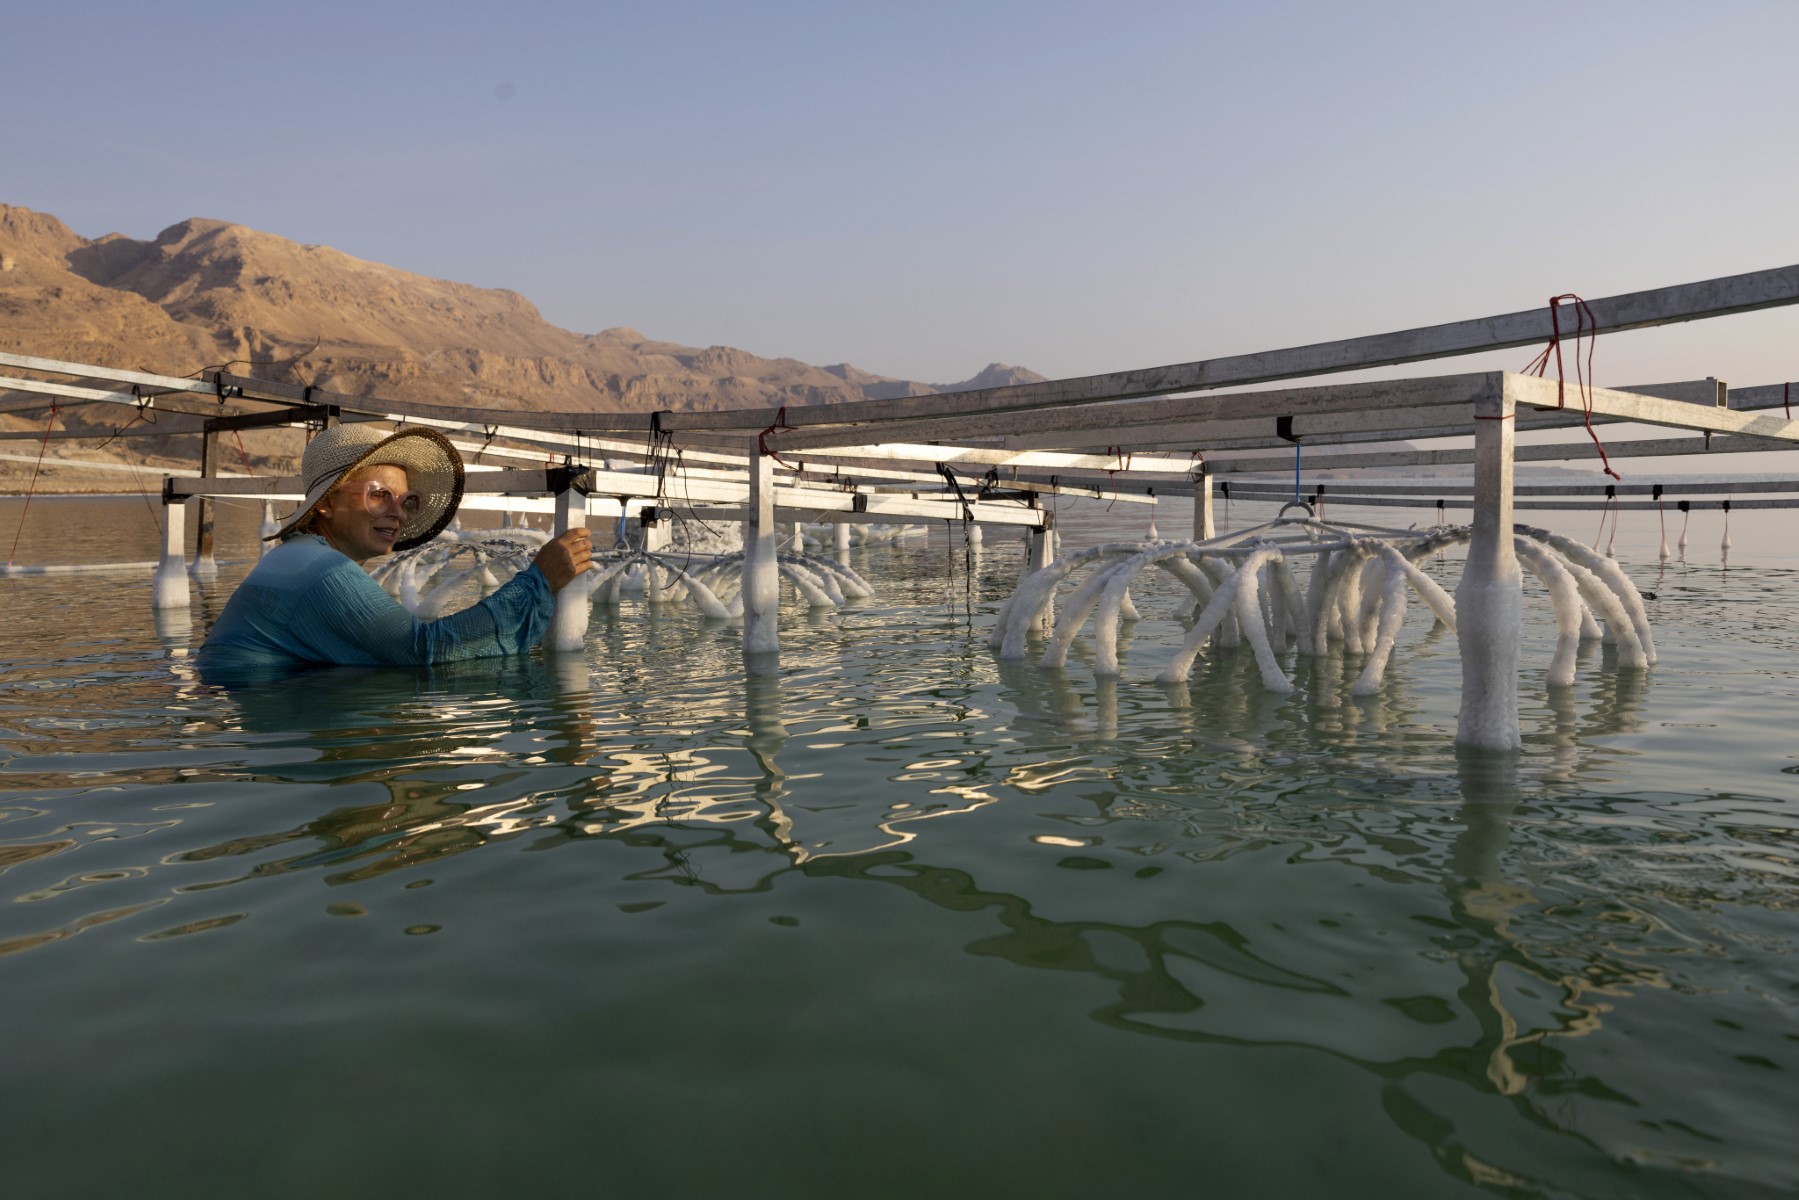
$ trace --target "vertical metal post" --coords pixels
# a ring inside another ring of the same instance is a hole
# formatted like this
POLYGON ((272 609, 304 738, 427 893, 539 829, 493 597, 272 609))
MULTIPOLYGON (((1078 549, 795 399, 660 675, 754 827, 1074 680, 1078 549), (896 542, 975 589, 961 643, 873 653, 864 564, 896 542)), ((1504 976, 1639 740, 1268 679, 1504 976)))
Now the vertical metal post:
POLYGON ((258 531, 258 559, 265 555, 278 543, 264 539, 272 538, 282 526, 275 513, 275 501, 266 499, 262 503, 262 519, 258 531))
MULTIPOLYGON (((640 525, 642 549, 647 553, 659 553, 669 544, 671 537, 670 520, 660 515, 663 510, 646 509, 640 525)), ((645 602, 659 602, 666 599, 661 586, 658 570, 646 562, 644 570, 645 602)))
POLYGON ((1509 389, 1509 375, 1496 372, 1474 407, 1475 476, 1473 529, 1462 579, 1456 591, 1457 623, 1463 676, 1456 742, 1471 749, 1505 751, 1521 749, 1517 691, 1517 675, 1521 634, 1522 572, 1514 551, 1513 492, 1515 400, 1509 389))
POLYGON ((172 499, 169 489, 170 480, 165 480, 163 503, 163 532, 160 562, 154 579, 152 605, 155 610, 186 608, 189 604, 189 588, 184 555, 186 504, 184 499, 172 499))
POLYGON ((778 617, 779 585, 776 542, 774 467, 772 458, 763 454, 756 442, 749 445, 749 497, 743 575, 744 619, 744 652, 746 657, 776 654, 779 650, 778 617))
POLYGON ((1043 527, 1031 529, 1029 535, 1029 569, 1033 573, 1046 567, 1054 561, 1054 535, 1051 516, 1046 513, 1043 527))
MULTIPOLYGON (((1054 561, 1056 534, 1053 527, 1053 514, 1044 512, 1042 527, 1029 530, 1027 573, 1034 573, 1047 567, 1054 561)), ((1041 627, 1047 630, 1054 626, 1054 597, 1045 605, 1038 619, 1041 627)))
POLYGON ((1216 536, 1215 527, 1212 476, 1202 463, 1195 481, 1193 524, 1193 538, 1197 541, 1208 540, 1216 536))
MULTIPOLYGON (((582 580, 576 580, 563 588, 555 597, 556 610, 544 640, 545 649, 572 652, 582 650, 591 610, 591 591, 582 580)), ((553 538, 586 523, 586 496, 565 479, 561 490, 555 492, 553 514, 553 538)))
POLYGON ((847 565, 849 560, 850 546, 850 527, 848 522, 840 521, 834 524, 834 552, 836 560, 840 563, 847 565))
MULTIPOLYGON (((189 501, 196 509, 196 532, 194 557, 190 569, 196 579, 206 581, 216 577, 217 569, 214 553, 214 506, 209 498, 201 496, 189 501)), ((219 467, 218 431, 209 429, 202 433, 201 457, 199 466, 202 477, 210 479, 217 476, 219 467)))

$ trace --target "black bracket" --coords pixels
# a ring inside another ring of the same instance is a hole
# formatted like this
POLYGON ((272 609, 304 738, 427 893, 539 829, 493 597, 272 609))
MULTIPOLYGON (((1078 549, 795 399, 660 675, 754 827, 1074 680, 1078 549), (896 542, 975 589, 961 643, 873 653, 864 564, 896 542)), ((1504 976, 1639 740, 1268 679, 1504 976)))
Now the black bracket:
POLYGON ((208 418, 203 422, 202 430, 207 433, 330 421, 340 414, 336 406, 303 405, 269 412, 208 418))
POLYGON ((852 507, 851 511, 857 513, 866 513, 868 510, 868 493, 858 492, 852 496, 852 507))
POLYGON ((1276 432, 1278 437, 1290 443, 1299 444, 1302 437, 1293 432, 1294 417, 1290 415, 1277 417, 1277 425, 1276 432))
POLYGON ((974 516, 970 504, 958 479, 946 464, 938 463, 936 468, 941 477, 947 482, 961 506, 964 522, 973 522, 974 516))
POLYGON ((546 489, 554 495, 571 490, 584 497, 592 493, 592 476, 589 468, 571 463, 547 468, 544 473, 546 489))

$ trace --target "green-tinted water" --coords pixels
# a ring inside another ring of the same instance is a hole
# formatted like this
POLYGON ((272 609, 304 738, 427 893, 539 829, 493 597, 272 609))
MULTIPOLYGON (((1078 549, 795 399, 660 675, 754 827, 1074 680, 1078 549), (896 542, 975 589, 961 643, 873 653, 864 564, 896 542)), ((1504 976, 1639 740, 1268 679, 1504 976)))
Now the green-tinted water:
MULTIPOLYGON (((0 582, 0 1010, 6 1191, 18 1195, 1269 1195, 1774 1196, 1799 1190, 1791 1143, 1799 1054, 1794 909, 1799 791, 1799 571, 1774 522, 1740 530, 1728 570, 1710 528, 1688 564, 1655 569, 1653 530, 1630 529, 1618 548, 1651 601, 1662 663, 1645 679, 1600 672, 1595 649, 1571 695, 1549 704, 1540 681, 1551 643, 1545 603, 1527 600, 1524 757, 1513 767, 1457 759, 1451 743, 1459 674, 1454 641, 1415 606, 1381 697, 1354 700, 1342 668, 1293 663, 1299 695, 1265 694, 1247 654, 1201 663, 1187 687, 1148 681, 1180 634, 1169 593, 1146 581, 1120 682, 996 662, 983 635, 1020 562, 1015 543, 990 541, 972 597, 942 540, 858 557, 877 599, 825 617, 787 610, 779 679, 744 681, 736 632, 676 607, 597 614, 586 662, 493 664, 449 672, 322 672, 278 688, 228 695, 196 683, 182 657, 245 564, 229 565, 188 631, 152 621, 144 573, 0 582)), ((136 501, 59 501, 32 510, 20 561, 150 558, 147 509, 136 501)), ((249 515, 234 511, 225 553, 247 554, 249 515)), ((1075 541, 1123 514, 1069 520, 1075 541)))

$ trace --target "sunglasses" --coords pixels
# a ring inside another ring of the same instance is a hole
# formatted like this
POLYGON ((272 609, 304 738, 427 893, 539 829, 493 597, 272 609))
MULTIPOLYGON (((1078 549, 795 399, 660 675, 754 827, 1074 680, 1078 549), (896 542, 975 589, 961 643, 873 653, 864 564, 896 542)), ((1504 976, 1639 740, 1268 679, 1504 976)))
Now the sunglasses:
POLYGON ((359 487, 353 484, 341 490, 346 494, 353 496, 360 495, 367 510, 374 515, 384 515, 396 511, 408 520, 417 517, 422 510, 423 498, 418 492, 408 492, 397 494, 385 485, 375 480, 367 480, 359 487))

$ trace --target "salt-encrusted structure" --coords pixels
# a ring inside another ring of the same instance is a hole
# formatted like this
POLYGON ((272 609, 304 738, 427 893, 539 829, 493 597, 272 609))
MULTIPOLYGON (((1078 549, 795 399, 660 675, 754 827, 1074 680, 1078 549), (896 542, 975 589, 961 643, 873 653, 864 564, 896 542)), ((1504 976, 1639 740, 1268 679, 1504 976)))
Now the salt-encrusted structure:
MULTIPOLYGON (((1617 641, 1619 670, 1645 669, 1656 656, 1642 602, 1606 555, 1514 521, 1515 510, 1539 506, 1764 507, 1799 505, 1799 479, 1713 476, 1514 487, 1514 463, 1595 458, 1602 462, 1786 448, 1799 442, 1788 384, 1732 390, 1715 378, 1602 390, 1584 378, 1546 378, 1569 342, 1608 333, 1799 303, 1799 265, 1590 301, 1565 296, 1524 312, 1275 351, 993 389, 816 407, 655 413, 477 411, 338 394, 213 371, 189 380, 0 353, 0 392, 169 412, 156 433, 190 429, 202 440, 198 473, 165 481, 165 550, 152 598, 159 610, 188 604, 188 572, 205 574, 212 562, 208 496, 300 497, 299 480, 231 478, 219 470, 218 435, 251 426, 362 419, 428 425, 465 438, 464 449, 559 466, 470 472, 464 507, 550 513, 557 531, 579 522, 637 523, 640 535, 564 596, 549 649, 578 649, 593 600, 615 599, 632 571, 654 597, 677 588, 712 616, 742 619, 747 669, 767 670, 780 646, 777 610, 783 576, 811 603, 833 603, 865 584, 819 557, 778 553, 781 530, 806 521, 836 525, 836 560, 845 558, 848 525, 938 521, 1024 527, 1032 541, 1026 577, 995 625, 996 650, 1020 658, 1026 629, 1042 626, 1073 566, 1096 567, 1063 603, 1041 658, 1053 667, 1091 616, 1100 671, 1116 673, 1115 628, 1131 614, 1130 579, 1154 565, 1191 591, 1197 620, 1162 678, 1183 677, 1207 637, 1248 640, 1270 689, 1292 687, 1277 658, 1289 640, 1305 655, 1341 647, 1366 658, 1356 691, 1376 688, 1391 658, 1409 590, 1456 628, 1464 670, 1457 742, 1500 752, 1519 747, 1517 687, 1523 570, 1543 579, 1555 613, 1559 639, 1547 683, 1566 686, 1580 639, 1601 633, 1617 641), (1071 493, 1134 503, 1193 497, 1192 540, 1101 546, 1070 563, 1054 564, 1054 518, 1043 499, 1071 493), (1227 392, 1238 388, 1523 346, 1541 347, 1533 373, 1489 372, 1227 392), (1317 520, 1316 508, 1335 503, 1471 507, 1471 524, 1403 532, 1317 520), (1298 501, 1308 516, 1248 534, 1215 537, 1214 501, 1237 496, 1298 501), (664 553, 667 522, 674 516, 742 527, 742 550, 701 562, 664 553), (1452 541, 1468 546, 1453 604, 1412 560, 1452 541), (1472 480, 1335 479, 1341 470, 1394 471, 1472 465, 1472 480), (1600 441, 1599 430, 1625 421, 1688 430, 1697 437, 1600 441), (1582 429, 1580 441, 1519 443, 1519 432, 1582 429), (198 506, 194 561, 186 559, 185 505, 198 506), (1293 487, 1266 477, 1293 467, 1293 487), (1307 585, 1298 584, 1299 560, 1311 560, 1307 585)), ((492 571, 476 554, 458 569, 492 571)))

